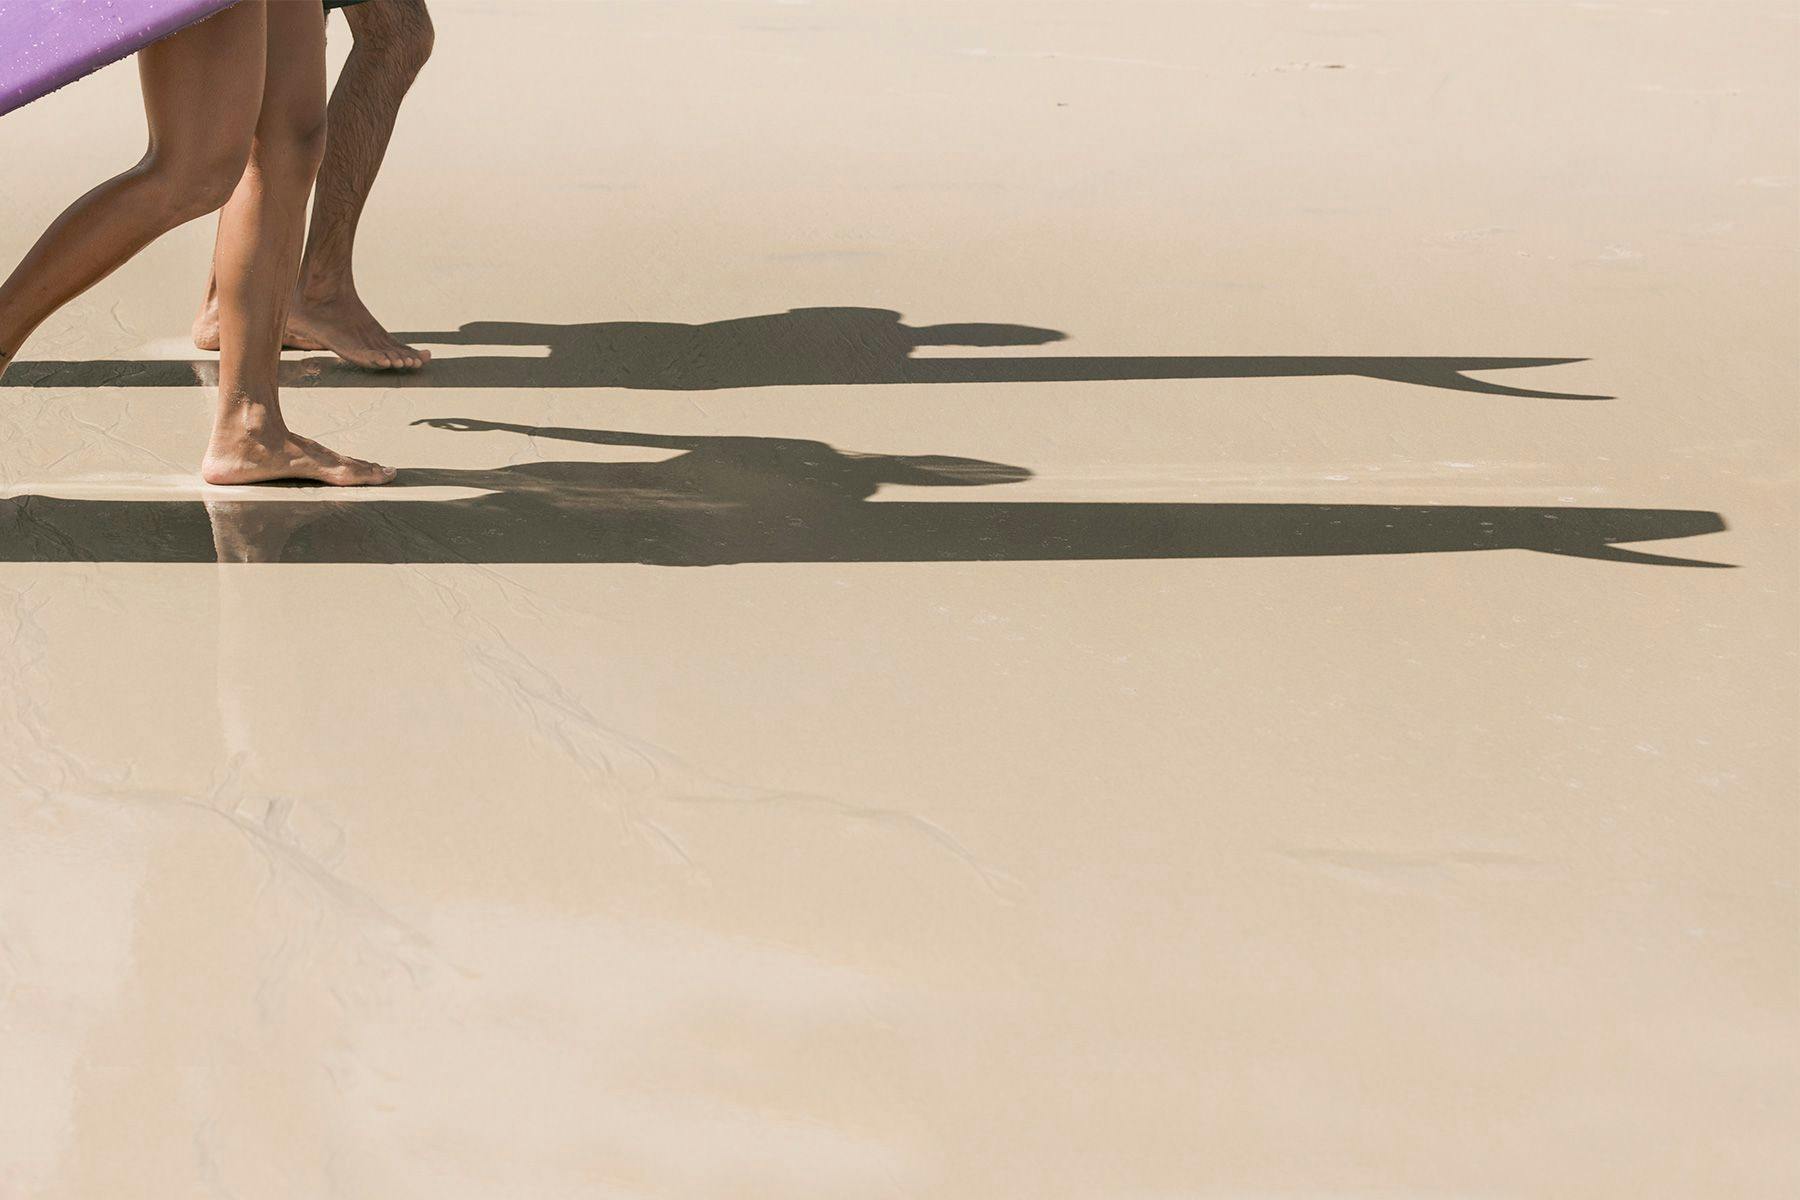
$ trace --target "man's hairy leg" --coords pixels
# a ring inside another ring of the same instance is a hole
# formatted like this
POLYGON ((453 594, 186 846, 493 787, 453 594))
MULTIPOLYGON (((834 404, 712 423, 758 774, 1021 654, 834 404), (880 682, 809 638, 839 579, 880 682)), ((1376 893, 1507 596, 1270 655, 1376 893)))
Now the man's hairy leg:
POLYGON ((424 365, 430 355, 395 341, 362 303, 354 283, 353 258, 357 227, 388 147, 403 99, 431 53, 435 32, 424 0, 375 0, 343 10, 356 40, 330 101, 327 151, 317 184, 299 294, 289 324, 289 340, 302 348, 327 349, 357 365, 372 369, 415 369, 424 365))

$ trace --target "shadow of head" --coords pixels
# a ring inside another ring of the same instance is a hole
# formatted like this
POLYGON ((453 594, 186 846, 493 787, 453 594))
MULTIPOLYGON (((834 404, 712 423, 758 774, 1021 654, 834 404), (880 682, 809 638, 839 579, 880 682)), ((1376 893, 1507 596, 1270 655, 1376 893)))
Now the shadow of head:
POLYGON ((1006 484, 1025 481, 1033 477, 1033 472, 1025 467, 976 459, 935 455, 906 456, 852 453, 843 454, 871 477, 872 481, 883 484, 928 487, 964 487, 1006 484))
POLYGON ((994 323, 955 323, 913 327, 913 339, 916 345, 929 346, 999 347, 1041 345, 1066 340, 1068 335, 1058 330, 1030 326, 994 323))

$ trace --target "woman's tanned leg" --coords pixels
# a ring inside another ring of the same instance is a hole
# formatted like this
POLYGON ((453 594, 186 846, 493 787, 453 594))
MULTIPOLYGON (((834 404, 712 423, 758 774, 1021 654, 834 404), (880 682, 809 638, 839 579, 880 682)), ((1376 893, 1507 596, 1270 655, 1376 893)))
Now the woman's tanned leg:
POLYGON ((102 279, 163 233, 219 208, 233 192, 248 159, 262 90, 267 38, 263 3, 242 4, 140 51, 138 58, 149 129, 149 148, 137 165, 88 192, 59 216, 0 287, 0 372, 44 319, 102 279))
POLYGON ((307 201, 324 149, 326 120, 323 8, 298 0, 274 0, 266 5, 267 51, 264 86, 248 165, 222 213, 215 256, 220 314, 221 355, 218 406, 202 473, 212 483, 248 483, 287 478, 306 478, 339 485, 381 484, 394 478, 390 469, 340 455, 288 430, 278 402, 279 353, 301 259, 307 201))
MULTIPOLYGON (((400 343, 371 314, 359 296, 354 279, 353 254, 358 225, 388 147, 404 97, 431 54, 435 32, 424 0, 378 0, 343 10, 355 38, 329 102, 326 157, 319 173, 295 309, 290 313, 286 344, 295 348, 327 350, 366 370, 417 369, 430 360, 429 352, 400 343)), ((195 345, 208 351, 220 348, 215 280, 209 280, 207 296, 193 326, 195 345)))

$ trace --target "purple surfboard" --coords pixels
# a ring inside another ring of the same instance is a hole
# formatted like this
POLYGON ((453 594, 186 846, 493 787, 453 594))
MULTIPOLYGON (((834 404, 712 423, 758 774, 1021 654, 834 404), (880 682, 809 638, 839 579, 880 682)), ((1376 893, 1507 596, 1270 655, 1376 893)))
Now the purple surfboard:
POLYGON ((0 116, 230 6, 238 0, 0 0, 0 116))

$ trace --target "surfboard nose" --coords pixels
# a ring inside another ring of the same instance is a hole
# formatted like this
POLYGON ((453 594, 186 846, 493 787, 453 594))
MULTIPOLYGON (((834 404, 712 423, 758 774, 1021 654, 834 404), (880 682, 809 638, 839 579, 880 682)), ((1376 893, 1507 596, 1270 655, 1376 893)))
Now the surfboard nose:
POLYGON ((1726 567, 1730 564, 1679 557, 1626 547, 1632 544, 1698 536, 1725 531, 1729 525, 1720 513, 1702 510, 1646 509, 1540 509, 1522 546, 1548 553, 1621 562, 1692 567, 1726 567))
POLYGON ((1724 531, 1727 527, 1724 517, 1716 512, 1696 510, 1610 510, 1604 520, 1605 540, 1609 542, 1630 542, 1696 536, 1724 531))
POLYGON ((1570 507, 1515 510, 1513 534, 1524 541, 1600 543, 1630 542, 1694 536, 1723 531, 1728 526, 1720 513, 1702 510, 1570 507))

